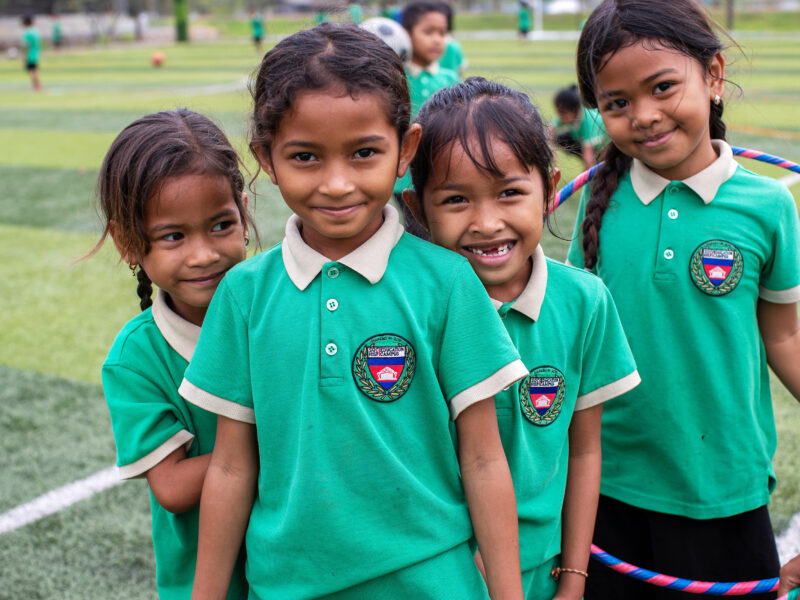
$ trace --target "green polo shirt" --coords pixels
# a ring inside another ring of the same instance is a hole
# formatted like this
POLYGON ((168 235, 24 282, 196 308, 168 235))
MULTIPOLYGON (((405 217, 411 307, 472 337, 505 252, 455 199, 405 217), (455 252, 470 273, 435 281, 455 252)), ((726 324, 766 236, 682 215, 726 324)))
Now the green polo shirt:
POLYGON ((445 49, 445 51, 438 61, 441 68, 451 71, 460 77, 460 73, 467 65, 467 61, 464 56, 463 49, 459 41, 452 37, 448 37, 445 49))
MULTIPOLYGON (((758 298, 777 303, 793 303, 800 299, 800 237, 796 205, 786 187, 773 179, 757 175, 737 165, 727 144, 714 140, 719 158, 703 171, 683 181, 666 181, 637 161, 623 177, 603 218, 596 271, 613 295, 642 378, 642 384, 609 405, 603 416, 603 494, 642 508, 699 519, 725 517, 766 505, 776 482, 771 463, 776 443, 768 370, 755 312, 758 298)), ((567 258, 571 264, 583 265, 582 244, 579 225, 567 258)), ((588 196, 585 192, 578 214, 583 215, 588 196)))
MULTIPOLYGON (((449 424, 467 407, 502 390, 528 374, 483 288, 465 258, 404 233, 394 208, 386 206, 382 227, 363 245, 338 261, 329 260, 303 243, 296 215, 288 221, 284 242, 236 267, 226 275, 209 308, 197 348, 179 391, 191 401, 231 418, 256 423, 261 467, 256 497, 246 536, 248 554, 247 575, 254 597, 286 599, 319 597, 396 573, 465 543, 473 535, 449 424)), ((438 597, 436 580, 420 581, 420 597, 438 597)), ((464 554, 464 573, 476 573, 469 551, 464 554)), ((476 597, 485 597, 485 590, 475 589, 476 597)))
POLYGON ((496 396, 498 423, 515 486, 519 516, 521 565, 523 571, 550 561, 561 552, 561 514, 566 485, 569 447, 568 431, 574 412, 595 406, 630 390, 640 382, 639 375, 609 292, 598 277, 546 258, 540 246, 534 252, 531 278, 521 295, 512 304, 493 301, 529 372, 525 379, 496 396))
MULTIPOLYGON (((457 72, 446 69, 440 67, 439 63, 434 63, 425 68, 419 66, 412 63, 407 63, 406 67, 412 110, 411 116, 413 120, 422 106, 436 91, 456 84, 460 81, 457 72)), ((410 169, 408 169, 403 177, 397 179, 393 190, 395 194, 400 193, 405 189, 412 187, 410 169)))
POLYGON ((35 64, 39 62, 41 43, 41 38, 39 33, 34 27, 29 27, 24 30, 22 36, 22 45, 27 49, 26 62, 29 64, 35 64))
POLYGON ((570 133, 575 140, 582 144, 589 143, 597 151, 603 148, 609 141, 600 115, 599 110, 581 107, 581 119, 568 125, 563 124, 559 118, 555 118, 554 124, 558 133, 570 133))
MULTIPOLYGON (((164 294, 159 289, 152 307, 129 321, 117 336, 102 367, 103 388, 110 413, 117 450, 117 463, 122 479, 140 477, 181 446, 185 447, 188 458, 210 453, 214 446, 217 416, 187 402, 177 393, 201 329, 177 315, 167 305, 164 294)), ((196 560, 199 516, 199 506, 180 514, 174 514, 161 507, 151 492, 152 531, 156 562, 156 580, 159 598, 187 600, 191 594, 196 560)), ((244 557, 243 553, 235 569, 228 599, 247 598, 247 585, 244 575, 244 557)))

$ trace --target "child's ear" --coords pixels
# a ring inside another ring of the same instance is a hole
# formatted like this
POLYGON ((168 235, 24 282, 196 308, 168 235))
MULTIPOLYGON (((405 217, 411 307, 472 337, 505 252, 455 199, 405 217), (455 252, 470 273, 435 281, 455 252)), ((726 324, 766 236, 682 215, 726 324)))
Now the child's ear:
POLYGON ((265 150, 263 146, 254 148, 254 152, 261 167, 269 176, 273 184, 278 185, 277 181, 269 152, 265 150))
POLYGON ((115 222, 110 220, 108 227, 108 231, 123 261, 130 265, 135 265, 140 263, 140 257, 128 247, 124 247, 122 244, 122 240, 115 222))
POLYGON ((402 193, 403 200, 410 210, 414 218, 428 230, 428 224, 422 207, 421 200, 415 191, 411 189, 405 189, 402 193))
POLYGON ((397 177, 404 176, 415 154, 421 138, 422 128, 418 123, 414 123, 409 128, 402 141, 400 149, 400 153, 397 171, 397 177))
POLYGON ((711 99, 713 103, 715 96, 721 96, 724 94, 725 78, 725 58, 721 52, 715 55, 709 62, 707 72, 709 80, 708 82, 711 99))

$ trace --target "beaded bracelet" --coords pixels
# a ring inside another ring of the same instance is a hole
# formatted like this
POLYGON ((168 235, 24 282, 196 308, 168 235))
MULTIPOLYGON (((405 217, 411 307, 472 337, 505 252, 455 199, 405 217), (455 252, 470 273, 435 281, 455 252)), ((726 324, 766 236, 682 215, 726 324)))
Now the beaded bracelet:
POLYGON ((585 578, 588 578, 588 573, 582 570, 569 568, 553 567, 550 574, 553 579, 557 582, 562 572, 563 573, 574 573, 580 575, 585 578))

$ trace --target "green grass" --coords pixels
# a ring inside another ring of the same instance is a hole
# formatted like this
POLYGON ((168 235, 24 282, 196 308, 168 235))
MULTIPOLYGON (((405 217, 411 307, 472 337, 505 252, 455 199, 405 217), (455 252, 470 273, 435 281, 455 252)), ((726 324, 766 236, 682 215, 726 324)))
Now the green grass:
MULTIPOLYGON (((168 58, 164 67, 156 70, 148 62, 154 47, 113 47, 44 54, 41 71, 45 92, 33 95, 18 61, 0 61, 0 180, 5 183, 0 202, 0 293, 4 305, 0 315, 0 473, 0 512, 113 463, 113 440, 100 386, 100 365, 118 329, 139 311, 134 282, 110 243, 89 260, 77 261, 95 245, 100 232, 94 197, 95 176, 109 143, 122 127, 145 112, 185 106, 204 112, 221 124, 253 170, 253 161, 246 155, 245 132, 250 100, 242 84, 258 63, 245 23, 215 19, 228 39, 218 43, 160 46, 168 58)), ((0 537, 0 598, 128 598, 136 600, 155 597, 148 494, 141 480, 112 488, 63 512, 0 537)), ((735 59, 729 76, 744 92, 725 101, 732 142, 800 161, 796 100, 800 95, 800 80, 793 76, 800 40, 745 39, 746 55, 735 59)), ((491 76, 530 93, 547 119, 553 115, 551 100, 554 90, 573 81, 574 42, 466 41, 462 42, 470 64, 468 74, 491 76)), ((800 507, 800 445, 795 434, 800 429, 800 410, 782 387, 773 381, 780 444, 775 462, 779 483, 770 511, 779 530, 800 507)), ((262 174, 250 200, 265 248, 280 240, 288 211, 276 190, 262 174)), ((456 22, 460 32, 496 25, 515 29, 513 15, 461 15, 456 22)), ((553 225, 561 237, 568 238, 574 227, 576 197, 554 214, 553 225)), ((563 260, 569 242, 547 234, 542 242, 548 255, 563 260)), ((303 18, 270 20, 268 33, 288 33, 303 25, 303 18)), ((565 183, 580 171, 578 160, 558 155, 565 183)), ((784 171, 746 161, 747 168, 782 177, 784 171)))

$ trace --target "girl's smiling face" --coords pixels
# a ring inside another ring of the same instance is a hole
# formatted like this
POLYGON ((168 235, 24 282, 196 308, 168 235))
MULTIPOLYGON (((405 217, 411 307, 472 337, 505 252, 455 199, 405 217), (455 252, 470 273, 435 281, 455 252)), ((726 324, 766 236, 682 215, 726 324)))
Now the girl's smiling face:
MULTIPOLYGON (((460 144, 456 143, 435 159, 431 175, 423 190, 421 208, 434 242, 466 257, 492 298, 502 301, 515 300, 526 286, 531 272, 531 257, 541 238, 545 205, 543 180, 538 170, 525 168, 506 144, 494 140, 488 149, 502 175, 499 177, 478 168, 460 144)), ((560 175, 557 169, 551 175, 553 190, 560 175)), ((470 145, 471 152, 480 157, 478 145, 473 141, 470 145)), ((417 198, 412 194, 409 198, 413 207, 417 198)))
POLYGON ((595 92, 599 110, 607 132, 620 151, 627 155, 640 160, 661 176, 671 180, 683 180, 701 171, 715 160, 716 154, 710 142, 709 119, 711 102, 724 91, 724 58, 718 53, 711 61, 707 69, 697 60, 677 51, 659 45, 655 42, 640 42, 620 49, 605 60, 605 64, 597 74, 595 92))
POLYGON ((354 97, 343 91, 326 89, 302 92, 293 102, 291 110, 281 121, 270 148, 269 156, 259 151, 259 161, 272 180, 279 188, 285 202, 303 223, 302 237, 308 245, 331 260, 337 260, 356 249, 377 231, 382 222, 382 210, 391 196, 396 178, 404 173, 414 153, 418 139, 418 127, 408 130, 401 147, 398 141, 398 131, 387 116, 387 102, 377 93, 363 92, 354 97))
POLYGON ((239 209, 233 197, 230 181, 221 175, 194 174, 167 178, 156 196, 147 201, 144 217, 144 227, 151 249, 137 261, 126 260, 139 263, 154 284, 168 294, 173 310, 185 319, 197 325, 201 325, 211 299, 224 274, 232 267, 246 258, 245 233, 239 209))

